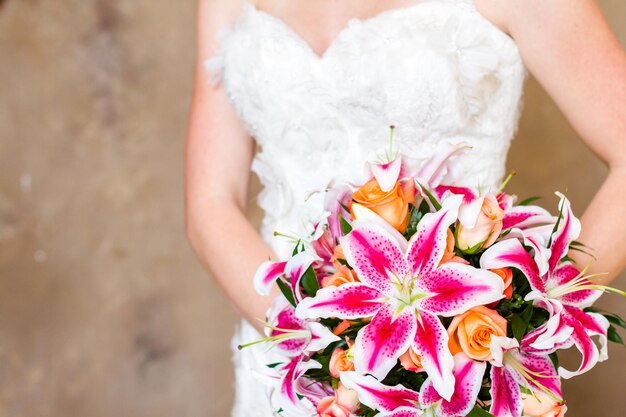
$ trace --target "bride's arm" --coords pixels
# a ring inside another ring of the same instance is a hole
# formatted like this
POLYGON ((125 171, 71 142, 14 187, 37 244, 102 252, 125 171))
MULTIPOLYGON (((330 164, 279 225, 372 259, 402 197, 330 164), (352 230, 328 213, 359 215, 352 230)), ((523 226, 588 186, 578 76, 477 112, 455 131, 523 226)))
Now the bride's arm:
MULTIPOLYGON (((589 272, 608 272, 607 276, 596 278, 605 283, 612 281, 626 266, 626 144, 626 54, 594 0, 476 0, 477 6, 515 39, 528 69, 551 96, 584 142, 609 167, 609 174, 581 218, 583 230, 579 240, 592 247, 597 258, 589 272)), ((589 258, 572 250, 571 256, 583 265, 589 263, 589 258)))
POLYGON ((269 302, 268 297, 261 297, 254 292, 252 278, 258 265, 272 256, 272 252, 246 218, 246 201, 250 163, 254 149, 253 140, 246 132, 220 85, 210 86, 209 76, 203 67, 203 60, 214 55, 218 46, 215 32, 235 18, 241 9, 241 2, 230 0, 199 0, 197 62, 195 85, 190 118, 186 151, 185 176, 186 230, 189 241, 204 267, 214 278, 241 314, 259 328, 258 318, 264 318, 269 302))

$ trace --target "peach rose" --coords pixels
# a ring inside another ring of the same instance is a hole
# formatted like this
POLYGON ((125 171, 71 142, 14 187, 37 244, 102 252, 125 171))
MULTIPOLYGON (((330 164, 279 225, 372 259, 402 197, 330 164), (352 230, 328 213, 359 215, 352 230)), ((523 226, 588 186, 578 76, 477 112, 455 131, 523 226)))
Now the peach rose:
POLYGON ((563 417, 567 411, 567 407, 561 402, 556 400, 545 393, 540 391, 536 391, 532 394, 522 393, 523 407, 523 415, 529 417, 563 417))
POLYGON ((359 281, 355 272, 346 266, 342 265, 338 265, 338 269, 334 274, 324 277, 321 282, 321 286, 324 288, 329 286, 333 286, 337 287, 343 284, 350 282, 357 282, 359 281))
POLYGON ((443 256, 440 262, 440 266, 441 265, 452 262, 466 264, 471 264, 466 260, 457 256, 454 251, 455 243, 455 239, 452 231, 448 228, 447 233, 446 248, 443 256))
POLYGON ((329 364, 329 369, 332 376, 339 379, 340 372, 355 370, 353 361, 346 356, 346 351, 340 348, 336 348, 333 352, 329 364))
POLYGON ((338 269, 340 265, 343 265, 338 261, 340 260, 344 260, 345 262, 345 255, 341 246, 342 245, 336 245, 333 251, 333 255, 331 259, 331 261, 335 266, 338 269))
POLYGON ((410 196, 407 197, 404 190, 398 181, 389 192, 382 191, 376 179, 372 179, 356 191, 353 195, 353 200, 376 213, 396 229, 403 233, 407 225, 408 220, 410 196))
POLYGON ((495 269, 490 269, 490 271, 495 273, 503 279, 505 289, 504 290, 504 294, 506 299, 511 299, 513 291, 512 285, 513 275, 512 270, 508 268, 499 268, 495 269))
POLYGON ((490 347, 492 335, 506 337, 507 321, 495 311, 483 306, 477 306, 460 315, 455 316, 448 329, 449 338, 449 349, 453 355, 459 352, 463 352, 473 360, 489 361, 493 359, 490 347))
POLYGON ((316 409, 320 417, 349 417, 353 413, 357 411, 359 407, 359 403, 357 393, 350 389, 346 388, 340 383, 335 393, 335 396, 324 397, 317 405, 316 409))
POLYGON ((399 359, 402 366, 405 370, 416 372, 420 372, 424 371, 421 362, 421 357, 415 351, 411 346, 406 352, 401 355, 399 359))
POLYGON ((504 212, 498 203, 485 198, 483 203, 475 225, 471 228, 464 228, 462 224, 459 224, 457 230, 457 246, 462 250, 467 251, 471 249, 478 250, 491 246, 499 236, 502 230, 503 224, 504 212))

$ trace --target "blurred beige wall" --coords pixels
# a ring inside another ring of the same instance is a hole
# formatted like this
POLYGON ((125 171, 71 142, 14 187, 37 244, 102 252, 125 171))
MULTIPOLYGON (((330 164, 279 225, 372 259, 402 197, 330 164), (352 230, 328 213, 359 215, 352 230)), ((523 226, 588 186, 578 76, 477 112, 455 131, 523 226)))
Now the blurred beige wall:
MULTIPOLYGON (((194 0, 0 0, 0 316, 0 417, 160 417, 226 416, 232 399, 229 339, 237 318, 195 259, 183 234, 183 150, 194 63, 194 0)), ((527 85, 524 116, 512 149, 509 166, 519 172, 511 188, 522 196, 545 195, 545 204, 554 204, 553 190, 567 190, 579 215, 607 173, 601 164, 589 153, 540 87, 531 79, 527 85)), ((573 417, 596 415, 622 417, 626 361, 626 350, 610 345, 612 361, 565 385, 573 417)), ((622 41, 626 45, 626 3, 622 0, 600 1, 622 41)), ((601 304, 626 316, 626 309, 609 294, 601 304)), ((623 276, 617 284, 626 287, 623 276)))

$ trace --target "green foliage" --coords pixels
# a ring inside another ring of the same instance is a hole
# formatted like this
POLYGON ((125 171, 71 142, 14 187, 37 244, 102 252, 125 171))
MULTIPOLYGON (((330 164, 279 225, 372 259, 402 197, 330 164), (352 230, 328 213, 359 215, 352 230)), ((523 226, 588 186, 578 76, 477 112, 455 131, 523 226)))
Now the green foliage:
POLYGON ((477 405, 467 414, 467 416, 465 417, 496 417, 484 409, 477 405))
POLYGON ((534 202, 542 198, 539 196, 532 196, 534 197, 530 197, 517 204, 519 206, 525 206, 529 205, 534 202))
POLYGON ((312 266, 310 266, 305 272, 301 280, 301 283, 305 293, 306 294, 312 297, 315 296, 320 287, 319 286, 319 282, 315 271, 312 266))
POLYGON ((296 303, 294 295, 291 289, 287 283, 281 279, 278 279, 276 282, 283 295, 293 307, 296 307, 296 303))
POLYGON ((345 235, 349 234, 352 230, 352 227, 348 222, 343 216, 344 215, 339 214, 339 219, 342 232, 345 235))

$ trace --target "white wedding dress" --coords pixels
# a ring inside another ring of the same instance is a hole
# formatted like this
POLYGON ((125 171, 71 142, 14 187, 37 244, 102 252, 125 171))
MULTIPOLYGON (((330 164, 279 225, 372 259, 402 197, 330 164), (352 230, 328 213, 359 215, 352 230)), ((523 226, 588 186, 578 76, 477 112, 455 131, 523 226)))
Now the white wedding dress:
MULTIPOLYGON (((473 0, 424 0, 411 6, 386 11, 365 20, 351 19, 321 57, 291 28, 281 20, 246 2, 236 23, 220 32, 220 51, 206 62, 207 69, 213 73, 215 83, 221 82, 230 100, 259 147, 251 168, 259 177, 264 187, 257 201, 264 212, 261 235, 281 257, 291 252, 291 243, 273 237, 273 231, 302 234, 306 232, 306 220, 321 214, 323 193, 311 194, 327 185, 331 179, 338 176, 360 182, 367 180, 366 160, 388 143, 390 125, 395 125, 394 139, 407 163, 417 166, 442 143, 465 143, 473 148, 456 158, 454 170, 448 173, 447 183, 487 188, 499 184, 505 174, 505 162, 510 142, 516 131, 522 106, 523 85, 528 73, 513 39, 477 12, 473 0)), ((233 352, 236 375, 236 399, 232 417, 269 417, 274 415, 267 401, 264 388, 253 376, 252 370, 275 360, 261 346, 233 352)), ((235 334, 233 346, 259 338, 258 333, 244 320, 235 334)))

